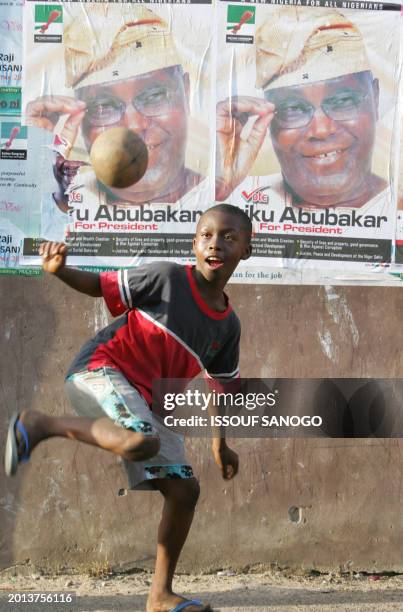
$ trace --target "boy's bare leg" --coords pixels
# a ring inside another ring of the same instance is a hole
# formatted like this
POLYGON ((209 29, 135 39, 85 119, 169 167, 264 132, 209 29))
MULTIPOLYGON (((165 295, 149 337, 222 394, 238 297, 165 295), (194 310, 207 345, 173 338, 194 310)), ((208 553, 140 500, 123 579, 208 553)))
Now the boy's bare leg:
MULTIPOLYGON (((30 453, 41 440, 57 436, 77 440, 107 450, 132 461, 141 461, 152 457, 159 451, 159 442, 156 437, 148 436, 117 426, 107 417, 96 419, 92 419, 80 417, 53 417, 37 411, 23 411, 20 415, 19 419, 26 429, 30 446, 30 453)), ((20 456, 23 452, 25 445, 21 435, 18 431, 16 433, 20 456)))
MULTIPOLYGON (((147 612, 166 612, 187 599, 174 593, 172 589, 172 583, 176 567, 180 554, 189 532, 200 490, 198 482, 195 478, 174 480, 164 479, 155 479, 154 484, 165 498, 162 516, 158 531, 158 540, 155 573, 147 603, 147 612)), ((211 610, 210 605, 206 604, 202 606, 188 606, 184 612, 206 612, 211 610)))

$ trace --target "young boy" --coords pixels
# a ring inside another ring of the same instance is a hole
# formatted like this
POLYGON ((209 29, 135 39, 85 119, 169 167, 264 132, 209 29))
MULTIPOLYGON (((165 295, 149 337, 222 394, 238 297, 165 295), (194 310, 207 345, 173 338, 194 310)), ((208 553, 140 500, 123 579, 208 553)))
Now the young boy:
MULTIPOLYGON (((36 411, 24 411, 14 416, 10 423, 6 445, 5 468, 8 475, 15 474, 19 462, 27 459, 38 443, 52 436, 60 436, 85 442, 113 452, 125 460, 130 488, 159 490, 164 497, 164 508, 159 528, 155 572, 147 603, 147 612, 206 612, 212 608, 196 600, 188 600, 172 592, 172 581, 176 565, 190 528, 199 493, 199 485, 185 456, 182 437, 162 425, 150 410, 153 379, 172 378, 192 378, 205 369, 209 377, 226 380, 238 377, 240 324, 223 290, 238 263, 250 256, 251 223, 249 217, 237 207, 221 204, 206 211, 199 219, 193 244, 196 266, 160 262, 125 270, 97 274, 66 267, 67 245, 48 241, 40 246, 44 270, 53 274, 76 290, 94 297, 103 297, 113 316, 122 315, 83 346, 70 368, 66 380, 66 390, 79 417, 52 417, 36 411)), ((212 452, 225 480, 233 478, 238 470, 238 457, 226 444, 224 438, 213 438, 212 452)))

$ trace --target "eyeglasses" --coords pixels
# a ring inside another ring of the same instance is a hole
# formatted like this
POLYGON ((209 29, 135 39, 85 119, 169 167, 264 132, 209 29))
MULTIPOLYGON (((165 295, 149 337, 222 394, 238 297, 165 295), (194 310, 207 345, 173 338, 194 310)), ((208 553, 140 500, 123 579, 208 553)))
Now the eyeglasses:
MULTIPOLYGON (((304 99, 290 97, 275 105, 274 118, 275 122, 282 128, 287 129, 293 129, 305 127, 312 121, 317 108, 304 99)), ((356 91, 349 90, 337 93, 335 95, 325 99, 320 106, 324 113, 331 119, 337 121, 348 121, 356 118, 364 102, 369 97, 369 92, 366 94, 356 91)))
MULTIPOLYGON (((160 85, 153 87, 147 89, 138 95, 133 97, 131 102, 134 108, 143 115, 147 117, 153 117, 162 115, 172 110, 176 103, 179 85, 177 82, 176 86, 160 85)), ((109 126, 119 122, 125 114, 127 104, 119 98, 106 94, 102 94, 88 101, 86 111, 86 119, 89 124, 95 127, 109 126)))

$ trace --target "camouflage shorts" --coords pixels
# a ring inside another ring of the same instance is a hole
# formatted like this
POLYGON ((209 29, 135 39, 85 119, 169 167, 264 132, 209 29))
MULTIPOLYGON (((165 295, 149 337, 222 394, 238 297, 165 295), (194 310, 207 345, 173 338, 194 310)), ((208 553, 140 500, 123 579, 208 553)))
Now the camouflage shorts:
POLYGON ((77 414, 84 417, 96 419, 107 416, 117 425, 140 433, 159 437, 160 443, 160 449, 157 455, 143 462, 124 461, 128 479, 128 488, 133 489, 146 489, 155 490, 151 480, 163 478, 167 479, 190 478, 194 476, 192 468, 186 460, 183 437, 170 430, 154 417, 146 401, 135 387, 131 385, 120 371, 109 367, 103 367, 92 371, 85 371, 71 375, 66 380, 66 392, 77 414))

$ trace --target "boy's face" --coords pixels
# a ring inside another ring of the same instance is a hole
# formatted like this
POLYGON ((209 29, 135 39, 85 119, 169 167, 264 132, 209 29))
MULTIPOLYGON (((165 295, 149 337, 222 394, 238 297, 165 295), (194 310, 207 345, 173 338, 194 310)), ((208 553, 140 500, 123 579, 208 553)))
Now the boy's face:
POLYGON ((196 268, 209 282, 219 279, 226 280, 230 277, 240 261, 248 259, 251 253, 250 238, 242 223, 241 219, 234 214, 217 211, 212 211, 204 214, 199 221, 193 241, 193 251, 197 259, 196 268))

